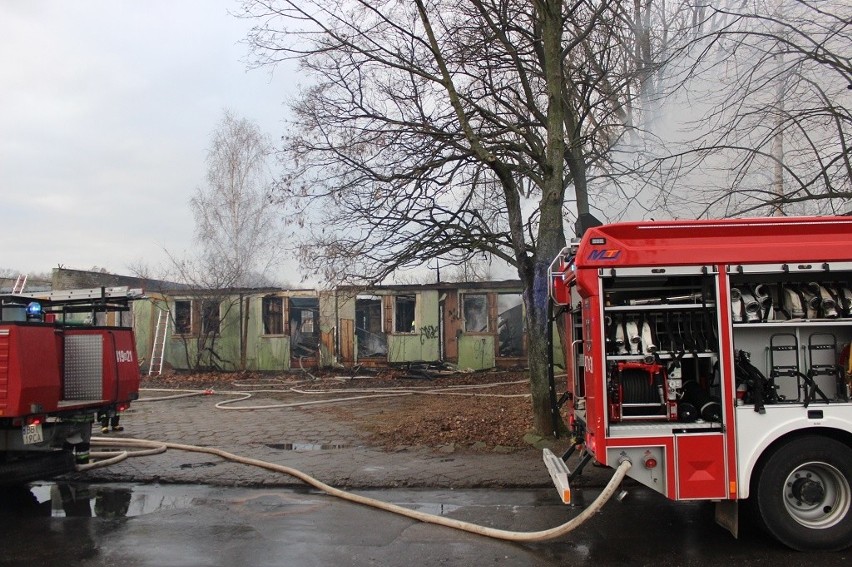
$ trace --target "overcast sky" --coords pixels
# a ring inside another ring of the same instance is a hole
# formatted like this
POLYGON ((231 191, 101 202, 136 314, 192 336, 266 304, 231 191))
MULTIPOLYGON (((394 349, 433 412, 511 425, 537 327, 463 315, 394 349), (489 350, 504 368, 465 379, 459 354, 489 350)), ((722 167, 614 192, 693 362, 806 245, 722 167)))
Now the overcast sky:
POLYGON ((0 0, 0 267, 26 272, 46 272, 60 264, 67 268, 88 269, 97 266, 114 273, 129 274, 129 266, 143 261, 153 267, 166 264, 164 249, 180 254, 192 245, 193 221, 188 202, 195 188, 203 184, 206 171, 205 158, 212 133, 226 108, 255 122, 276 141, 280 137, 286 110, 284 103, 299 79, 289 70, 246 70, 247 46, 242 42, 252 23, 227 14, 239 10, 238 0, 19 0, 0 0))

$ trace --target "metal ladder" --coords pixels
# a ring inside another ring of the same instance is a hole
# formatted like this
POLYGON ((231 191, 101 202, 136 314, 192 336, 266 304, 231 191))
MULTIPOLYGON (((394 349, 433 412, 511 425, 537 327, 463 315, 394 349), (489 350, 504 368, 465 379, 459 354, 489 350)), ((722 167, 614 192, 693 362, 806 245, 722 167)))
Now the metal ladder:
POLYGON ((169 319, 168 312, 158 308, 158 314, 153 342, 148 374, 149 376, 156 375, 161 375, 164 361, 164 354, 168 330, 168 325, 169 319))
POLYGON ((25 287, 27 279, 27 274, 20 274, 17 278, 15 283, 12 289, 12 294, 17 294, 22 293, 25 287))

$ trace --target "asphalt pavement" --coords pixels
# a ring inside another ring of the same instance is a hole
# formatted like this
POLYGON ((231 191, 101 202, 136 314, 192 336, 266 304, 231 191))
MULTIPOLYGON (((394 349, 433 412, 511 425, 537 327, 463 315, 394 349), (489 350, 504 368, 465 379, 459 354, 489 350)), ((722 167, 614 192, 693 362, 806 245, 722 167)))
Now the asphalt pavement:
MULTIPOLYGON (((216 403, 232 397, 218 394, 158 400, 169 392, 143 392, 142 398, 122 415, 123 432, 103 435, 97 425, 93 435, 112 438, 128 437, 217 448, 237 455, 292 467, 332 486, 343 488, 382 488, 405 487, 430 488, 538 488, 552 486, 539 449, 531 447, 510 452, 444 447, 399 447, 389 450, 371 445, 365 434, 350 423, 333 419, 333 414, 318 406, 266 409, 248 411, 216 409, 216 403)), ((303 481, 287 475, 230 461, 208 454, 170 450, 163 454, 130 458, 111 466, 68 475, 69 479, 101 482, 186 483, 244 487, 301 486, 303 481)), ((380 410, 393 402, 393 397, 345 402, 347 411, 381 418, 380 410)), ((597 487, 605 485, 614 472, 610 469, 590 466, 574 482, 575 487, 597 487)), ((279 404, 280 400, 256 394, 241 405, 263 406, 279 404)), ((566 440, 558 440, 550 444, 558 455, 568 446, 566 440)))

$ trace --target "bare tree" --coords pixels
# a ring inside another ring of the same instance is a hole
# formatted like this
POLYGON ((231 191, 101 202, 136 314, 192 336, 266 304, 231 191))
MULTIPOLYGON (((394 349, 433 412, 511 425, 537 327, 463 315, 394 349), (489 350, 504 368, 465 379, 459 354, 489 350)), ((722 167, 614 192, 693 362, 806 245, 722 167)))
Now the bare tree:
POLYGON ((269 167, 272 145, 258 126, 245 119, 238 118, 226 111, 214 134, 207 160, 208 170, 206 187, 198 188, 190 202, 196 225, 196 241, 199 246, 204 264, 204 270, 217 286, 246 286, 268 282, 269 270, 281 259, 280 228, 276 211, 270 206, 272 176, 269 167))
POLYGON ((446 271, 446 281, 459 282, 483 282, 488 281, 492 278, 491 265, 490 261, 486 258, 480 257, 471 258, 459 265, 451 266, 446 271))
POLYGON ((654 205, 677 216, 733 216, 745 214, 836 214, 852 212, 852 61, 852 6, 847 2, 819 0, 760 0, 753 2, 706 2, 696 20, 696 38, 679 62, 668 69, 680 90, 668 100, 669 131, 658 131, 661 143, 647 169, 640 170, 644 180, 658 179, 670 189, 677 184, 679 192, 663 191, 654 205), (693 189, 694 199, 681 199, 684 189, 693 189), (683 108, 690 114, 679 121, 675 119, 683 108))
POLYGON ((215 266, 212 271, 204 258, 180 258, 167 253, 172 264, 169 277, 180 281, 184 289, 169 289, 159 290, 172 298, 169 302, 157 304, 168 315, 175 337, 181 341, 187 368, 195 371, 218 370, 236 367, 244 368, 245 344, 241 327, 241 361, 223 359, 215 346, 223 331, 222 325, 234 311, 243 308, 242 295, 234 295, 234 288, 230 285, 231 277, 228 273, 223 280, 220 276, 220 268, 215 266))
POLYGON ((272 175, 269 167, 272 145, 256 124, 226 112, 214 133, 207 160, 208 166, 207 185, 197 189, 190 203, 196 224, 196 253, 184 256, 169 253, 172 277, 193 291, 186 294, 192 301, 191 312, 179 314, 174 312, 169 313, 176 328, 192 326, 193 332, 180 334, 187 342, 185 346, 188 367, 196 369, 221 368, 224 364, 245 368, 249 308, 246 298, 234 289, 270 285, 269 270, 277 264, 283 254, 281 228, 275 208, 271 206, 272 175), (221 333, 221 324, 234 309, 239 311, 241 361, 222 361, 214 345, 221 333))
POLYGON ((514 266, 524 287, 534 421, 539 432, 554 430, 547 377, 548 265, 565 244, 566 219, 590 211, 588 172, 604 165, 611 149, 641 118, 639 94, 652 99, 654 71, 653 5, 649 2, 585 1, 537 0, 528 3, 505 0, 329 0, 258 0, 245 2, 246 15, 258 19, 251 38, 260 65, 295 57, 312 82, 293 104, 294 117, 281 156, 287 168, 280 196, 311 233, 301 248, 302 265, 332 281, 380 282, 399 269, 421 265, 436 257, 457 265, 483 253, 514 266))

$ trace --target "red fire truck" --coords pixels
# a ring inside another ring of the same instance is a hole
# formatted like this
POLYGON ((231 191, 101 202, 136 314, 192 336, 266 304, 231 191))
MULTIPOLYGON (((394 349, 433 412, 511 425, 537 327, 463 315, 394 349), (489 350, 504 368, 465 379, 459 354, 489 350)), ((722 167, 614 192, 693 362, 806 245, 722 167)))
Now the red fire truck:
POLYGON ((775 218, 623 223, 592 226, 551 264, 551 296, 564 322, 568 380, 562 402, 583 458, 573 471, 564 466, 572 451, 563 456, 545 455, 553 479, 566 495, 570 481, 590 459, 612 468, 629 459, 629 477, 673 500, 715 500, 717 521, 737 535, 740 501, 746 503, 757 519, 776 539, 795 549, 841 549, 852 545, 852 410, 850 395, 852 324, 852 217, 775 218))
POLYGON ((126 408, 130 401, 138 398, 139 374, 133 331, 130 325, 129 302, 139 294, 126 288, 96 288, 42 293, 17 293, 0 296, 0 485, 8 485, 48 478, 74 470, 75 465, 87 462, 92 424, 97 414, 113 414, 126 408))

